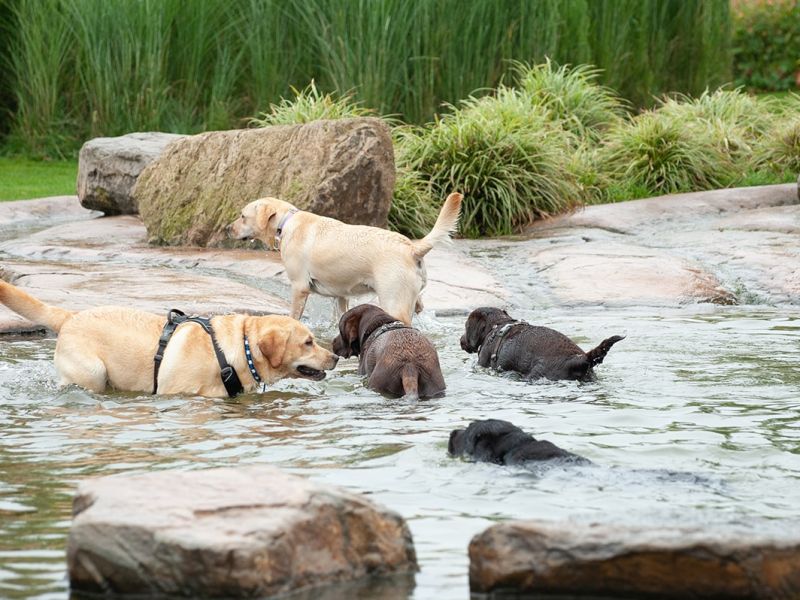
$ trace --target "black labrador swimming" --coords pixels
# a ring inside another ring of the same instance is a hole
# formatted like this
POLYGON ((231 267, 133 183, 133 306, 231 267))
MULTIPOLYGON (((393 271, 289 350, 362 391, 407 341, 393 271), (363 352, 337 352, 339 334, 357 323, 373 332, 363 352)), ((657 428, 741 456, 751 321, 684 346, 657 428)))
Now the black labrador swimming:
POLYGON ((562 463, 583 464, 592 464, 589 460, 559 448, 550 442, 536 439, 508 421, 493 419, 472 422, 466 429, 457 429, 451 432, 448 445, 448 452, 454 456, 465 456, 477 461, 513 466, 534 462, 557 460, 562 463))
POLYGON ((359 356, 359 374, 368 376, 367 386, 371 389, 396 396, 405 396, 410 399, 442 396, 445 391, 445 384, 436 350, 431 342, 419 331, 402 323, 375 305, 363 304, 345 312, 339 320, 339 335, 333 340, 332 351, 342 357, 359 356))
POLYGON ((478 365, 504 371, 516 371, 526 376, 528 380, 539 379, 593 381, 594 377, 593 367, 601 363, 612 346, 624 338, 620 336, 610 337, 589 352, 585 352, 567 337, 556 330, 515 320, 502 309, 490 307, 483 307, 472 311, 465 324, 465 332, 460 341, 462 349, 469 353, 478 352, 478 365))

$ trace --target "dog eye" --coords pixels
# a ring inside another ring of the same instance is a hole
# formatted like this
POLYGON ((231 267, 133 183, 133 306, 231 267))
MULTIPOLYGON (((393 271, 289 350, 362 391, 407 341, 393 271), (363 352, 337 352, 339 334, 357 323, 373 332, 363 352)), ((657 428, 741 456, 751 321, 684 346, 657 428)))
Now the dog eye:
POLYGON ((313 344, 313 339, 309 338, 305 343, 306 346, 312 346, 313 344))

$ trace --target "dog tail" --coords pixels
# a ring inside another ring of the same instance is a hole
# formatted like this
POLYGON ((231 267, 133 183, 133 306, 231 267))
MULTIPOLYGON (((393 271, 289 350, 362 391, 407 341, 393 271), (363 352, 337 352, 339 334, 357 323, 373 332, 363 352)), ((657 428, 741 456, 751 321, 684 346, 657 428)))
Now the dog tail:
POLYGON ((418 387, 419 383, 419 375, 417 367, 412 364, 407 364, 403 366, 401 374, 402 384, 404 392, 404 398, 411 400, 419 400, 419 391, 418 387))
POLYGON ((602 341, 598 346, 587 353, 587 357, 589 360, 592 367, 602 363, 608 352, 614 344, 624 339, 625 336, 613 336, 602 341))
POLYGON ((432 230, 423 239, 412 241, 414 256, 417 259, 421 259, 436 245, 449 238, 450 234, 455 231, 458 223, 463 196, 459 193, 451 193, 447 198, 440 212, 436 222, 432 230))
POLYGON ((74 312, 48 305, 38 300, 10 283, 0 280, 0 303, 29 320, 38 325, 43 325, 57 333, 66 321, 73 316, 74 312))

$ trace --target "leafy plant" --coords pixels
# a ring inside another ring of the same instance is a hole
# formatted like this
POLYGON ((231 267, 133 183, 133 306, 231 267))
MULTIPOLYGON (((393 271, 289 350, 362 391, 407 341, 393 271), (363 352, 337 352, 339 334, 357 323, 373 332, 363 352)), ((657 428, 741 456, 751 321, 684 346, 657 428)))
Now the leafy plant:
POLYGON ((352 94, 344 94, 338 97, 334 94, 319 91, 313 79, 306 88, 299 90, 292 88, 294 98, 282 98, 279 103, 270 105, 270 112, 261 113, 260 118, 251 119, 251 125, 262 127, 271 125, 300 124, 322 119, 338 119, 352 117, 375 115, 374 111, 360 106, 353 98, 352 94))
POLYGON ((650 196, 673 193, 723 188, 737 177, 729 157, 718 145, 710 127, 704 122, 688 123, 661 111, 646 111, 612 130, 602 151, 604 164, 616 182, 620 182, 623 187, 645 189, 650 196))
POLYGON ((796 116, 787 122, 783 121, 776 125, 773 130, 762 138, 756 153, 758 163, 778 174, 788 174, 793 179, 800 171, 800 117, 796 116))
POLYGON ((795 0, 746 1, 737 3, 733 16, 733 52, 734 78, 736 85, 745 86, 752 89, 774 91, 793 89, 797 88, 796 75, 800 70, 798 59, 800 55, 800 4, 795 0))
POLYGON ((520 92, 532 102, 545 108, 553 120, 557 121, 567 130, 582 138, 588 138, 596 141, 606 129, 626 114, 627 103, 612 90, 599 84, 598 79, 602 71, 587 65, 572 66, 564 65, 556 68, 549 58, 544 63, 536 65, 516 63, 514 67, 520 92))
POLYGON ((579 187, 574 175, 567 167, 572 141, 564 131, 553 125, 546 110, 536 106, 512 90, 501 88, 496 97, 469 98, 458 108, 424 128, 400 137, 400 144, 409 166, 431 181, 434 197, 442 197, 456 189, 465 195, 459 230, 468 237, 508 234, 536 218, 565 211, 579 203, 579 187))

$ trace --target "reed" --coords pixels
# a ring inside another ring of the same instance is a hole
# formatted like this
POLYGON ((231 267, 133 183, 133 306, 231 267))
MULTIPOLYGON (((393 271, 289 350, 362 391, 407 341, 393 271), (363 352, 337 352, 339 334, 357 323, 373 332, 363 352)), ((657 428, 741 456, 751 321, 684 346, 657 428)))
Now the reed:
POLYGON ((695 94, 730 79, 729 12, 726 0, 350 0, 202 0, 0 0, 0 19, 5 5, 13 23, 9 71, 16 106, 11 132, 24 151, 70 154, 85 138, 151 128, 185 133, 241 125, 298 87, 314 79, 322 93, 349 92, 365 106, 418 125, 430 121, 446 102, 451 105, 508 81, 509 61, 542 62, 547 56, 561 64, 595 64, 600 70, 597 80, 639 104, 651 102, 652 95, 674 90, 695 94))

